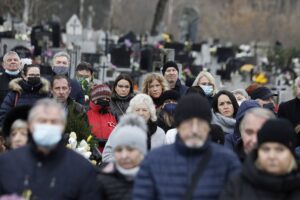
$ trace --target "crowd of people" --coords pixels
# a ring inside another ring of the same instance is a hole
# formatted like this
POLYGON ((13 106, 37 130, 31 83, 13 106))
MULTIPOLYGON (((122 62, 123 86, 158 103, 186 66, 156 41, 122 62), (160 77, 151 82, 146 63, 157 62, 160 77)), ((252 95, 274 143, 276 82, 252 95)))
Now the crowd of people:
POLYGON ((0 76, 0 123, 1 127, 0 150, 0 199, 86 200, 100 199, 111 200, 131 199, 136 200, 177 200, 181 199, 222 200, 265 199, 292 200, 300 198, 300 77, 295 80, 295 99, 276 105, 273 92, 268 87, 254 84, 246 88, 237 88, 232 91, 219 89, 214 77, 209 71, 200 71, 191 87, 186 86, 179 80, 179 70, 175 61, 168 61, 161 67, 161 73, 146 73, 140 92, 134 90, 134 82, 129 74, 120 74, 111 86, 94 79, 94 71, 90 63, 82 62, 75 68, 76 79, 69 78, 70 68, 70 57, 65 51, 54 54, 51 74, 42 75, 40 66, 36 64, 22 66, 17 52, 9 51, 3 57, 3 72, 0 76), (84 140, 89 146, 91 153, 84 156, 78 151, 71 149, 70 136, 74 131, 81 146, 84 140))

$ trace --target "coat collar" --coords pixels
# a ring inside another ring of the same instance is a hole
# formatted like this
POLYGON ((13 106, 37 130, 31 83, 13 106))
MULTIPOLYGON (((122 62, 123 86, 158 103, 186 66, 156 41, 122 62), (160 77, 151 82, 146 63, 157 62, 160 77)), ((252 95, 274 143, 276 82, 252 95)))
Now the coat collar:
POLYGON ((32 87, 32 90, 39 90, 37 91, 41 94, 48 94, 50 91, 50 84, 48 80, 46 79, 41 77, 41 83, 38 85, 34 86, 29 86, 22 78, 18 78, 14 79, 9 82, 9 88, 13 91, 20 93, 22 93, 25 89, 25 91, 29 89, 30 91, 30 87, 32 87))

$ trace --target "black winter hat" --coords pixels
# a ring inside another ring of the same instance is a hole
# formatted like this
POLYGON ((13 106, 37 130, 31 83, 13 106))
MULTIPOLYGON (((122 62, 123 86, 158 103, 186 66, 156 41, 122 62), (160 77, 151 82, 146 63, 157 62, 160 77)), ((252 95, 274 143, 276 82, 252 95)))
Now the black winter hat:
POLYGON ((255 100, 258 99, 266 100, 273 96, 277 96, 277 94, 273 94, 271 90, 269 88, 265 87, 260 87, 256 89, 252 92, 251 97, 251 99, 255 100))
POLYGON ((175 122, 175 126, 178 127, 181 122, 188 119, 195 118, 194 117, 202 119, 206 121, 210 124, 212 116, 211 109, 211 107, 207 99, 197 94, 188 94, 190 95, 183 96, 178 103, 175 110, 174 120, 175 122))
POLYGON ((162 74, 164 75, 166 70, 168 69, 166 68, 173 67, 178 71, 176 72, 179 72, 178 65, 177 66, 176 62, 172 61, 167 61, 162 68, 162 74))
POLYGON ((180 94, 175 90, 169 90, 165 91, 161 94, 160 99, 160 105, 162 105, 165 101, 171 99, 169 100, 173 100, 178 101, 180 98, 180 94))
POLYGON ((258 134, 257 138, 258 142, 258 147, 264 143, 267 142, 276 142, 286 146, 286 147, 290 149, 293 154, 294 150, 294 142, 296 138, 296 133, 291 123, 285 119, 270 119, 265 123, 259 131, 258 134))

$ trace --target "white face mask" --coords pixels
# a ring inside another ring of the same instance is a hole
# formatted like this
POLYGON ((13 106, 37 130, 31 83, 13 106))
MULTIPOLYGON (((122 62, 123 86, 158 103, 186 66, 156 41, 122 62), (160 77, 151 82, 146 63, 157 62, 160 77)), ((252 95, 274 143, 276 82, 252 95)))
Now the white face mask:
POLYGON ((40 123, 33 126, 34 130, 32 134, 33 138, 33 139, 37 145, 37 146, 45 148, 51 148, 58 144, 62 137, 62 126, 60 125, 44 124, 40 123))
POLYGON ((201 85, 199 86, 203 89, 204 93, 208 96, 211 96, 213 93, 213 86, 211 85, 201 85))
POLYGON ((5 70, 5 74, 6 73, 10 75, 15 76, 19 74, 20 72, 20 70, 10 71, 12 70, 5 70))

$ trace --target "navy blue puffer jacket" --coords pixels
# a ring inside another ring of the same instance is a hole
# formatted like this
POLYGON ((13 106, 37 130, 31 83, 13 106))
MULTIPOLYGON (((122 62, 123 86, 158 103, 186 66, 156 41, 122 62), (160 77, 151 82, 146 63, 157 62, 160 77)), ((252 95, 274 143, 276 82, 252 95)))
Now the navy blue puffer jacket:
POLYGON ((206 151, 211 147, 212 154, 208 163, 206 166, 201 178, 198 183, 193 194, 193 199, 210 200, 216 200, 219 196, 230 176, 235 172, 239 170, 240 164, 239 160, 236 155, 232 152, 219 145, 213 144, 208 139, 202 148, 196 150, 186 147, 182 140, 177 136, 175 143, 171 145, 164 146, 154 150, 148 154, 142 163, 137 177, 135 181, 133 196, 133 200, 179 200, 183 199, 186 190, 199 163, 203 158, 206 151))

